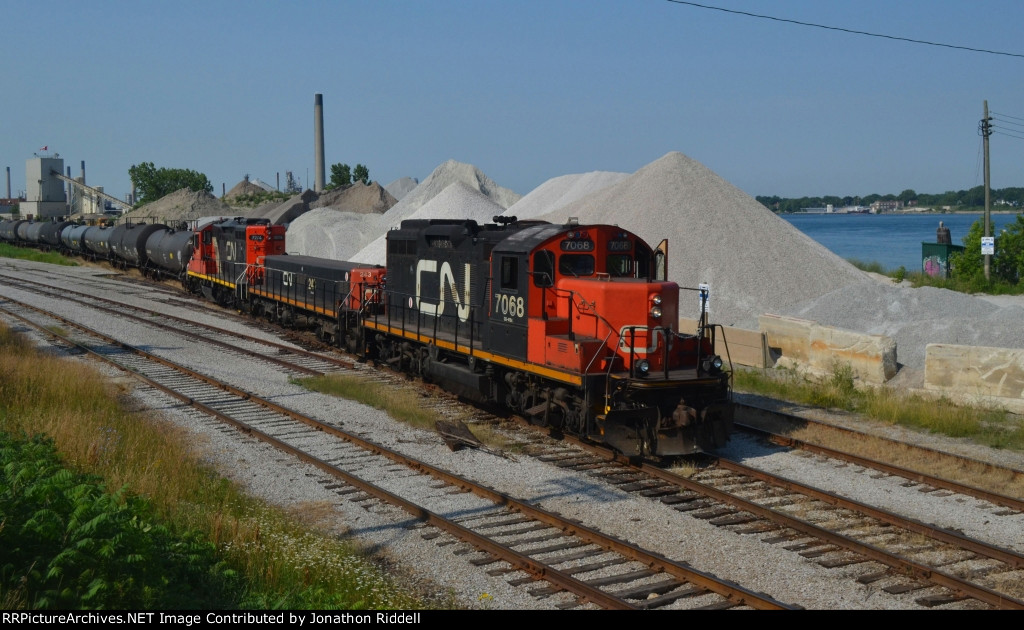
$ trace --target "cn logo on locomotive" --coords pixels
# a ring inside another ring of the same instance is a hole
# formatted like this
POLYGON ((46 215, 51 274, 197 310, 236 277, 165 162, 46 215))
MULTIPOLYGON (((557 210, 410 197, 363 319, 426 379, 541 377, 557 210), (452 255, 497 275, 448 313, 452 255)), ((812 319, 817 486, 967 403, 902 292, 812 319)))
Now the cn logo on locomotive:
MULTIPOLYGON (((446 301, 444 297, 446 285, 456 307, 457 313, 460 321, 464 322, 468 320, 470 312, 470 287, 471 266, 468 262, 464 266, 464 286, 462 296, 458 292, 455 278, 451 266, 447 261, 442 263, 439 278, 437 304, 430 304, 421 302, 423 282, 423 274, 428 273, 437 273, 437 261, 423 259, 417 262, 416 271, 416 308, 425 314, 440 317, 444 312, 446 301)), ((424 299, 430 300, 429 296, 424 299)))

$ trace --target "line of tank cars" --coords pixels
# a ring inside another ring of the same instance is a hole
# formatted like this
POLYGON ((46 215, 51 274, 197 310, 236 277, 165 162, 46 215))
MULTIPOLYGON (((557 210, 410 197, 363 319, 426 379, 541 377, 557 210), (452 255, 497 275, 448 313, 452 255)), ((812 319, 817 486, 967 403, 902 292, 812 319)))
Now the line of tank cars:
POLYGON ((679 317, 681 288, 667 279, 667 243, 654 249, 634 234, 614 225, 581 225, 572 220, 563 225, 501 217, 483 225, 471 220, 406 220, 388 233, 386 267, 284 253, 286 228, 266 220, 235 217, 177 226, 139 223, 102 227, 55 221, 0 221, 0 240, 54 250, 141 271, 151 278, 178 278, 189 292, 283 325, 314 329, 318 337, 374 361, 417 375, 471 400, 500 404, 540 425, 607 444, 630 456, 665 457, 690 454, 725 444, 732 429, 731 375, 716 352, 716 326, 709 324, 701 300, 687 300, 699 314, 697 334, 683 334, 673 328, 679 317))

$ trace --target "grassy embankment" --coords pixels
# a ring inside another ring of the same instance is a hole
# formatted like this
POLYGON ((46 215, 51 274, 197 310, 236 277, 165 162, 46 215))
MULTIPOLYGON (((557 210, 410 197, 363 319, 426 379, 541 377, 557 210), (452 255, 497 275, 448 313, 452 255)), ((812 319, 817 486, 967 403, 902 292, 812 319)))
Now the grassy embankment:
POLYGON ((194 608, 406 609, 424 607, 349 543, 318 532, 318 517, 332 512, 329 505, 307 504, 286 512, 249 497, 202 462, 203 450, 194 437, 171 425, 125 409, 123 392, 86 364, 42 354, 0 324, 0 455, 4 479, 0 486, 0 545, 5 551, 0 567, 0 607, 7 610, 22 608, 136 608, 161 609, 194 608))
POLYGON ((875 273, 891 277, 896 284, 907 279, 914 288, 925 286, 946 289, 968 294, 975 294, 982 293, 992 295, 1024 295, 1024 283, 1011 283, 994 278, 988 281, 978 277, 971 278, 953 277, 947 278, 930 276, 920 271, 908 271, 902 266, 896 269, 888 269, 877 262, 866 262, 855 259, 846 259, 852 264, 863 271, 875 273))
POLYGON ((0 257, 20 259, 66 266, 77 266, 77 263, 69 258, 57 252, 44 252, 35 249, 16 247, 6 243, 0 243, 0 257))

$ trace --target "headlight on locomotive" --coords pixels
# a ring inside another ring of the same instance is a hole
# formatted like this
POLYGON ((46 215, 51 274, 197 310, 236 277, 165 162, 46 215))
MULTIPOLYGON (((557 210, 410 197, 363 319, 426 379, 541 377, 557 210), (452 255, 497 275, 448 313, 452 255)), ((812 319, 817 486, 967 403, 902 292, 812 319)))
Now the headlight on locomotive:
POLYGON ((640 359, 635 364, 637 375, 641 377, 646 377, 649 373, 650 368, 649 363, 646 359, 640 359))
POLYGON ((723 366, 723 362, 720 356, 716 355, 713 355, 702 360, 702 367, 704 372, 712 374, 716 374, 721 372, 723 366))
POLYGON ((650 317, 656 319, 660 319, 662 315, 662 310, 661 306, 662 302, 662 296, 659 294, 655 294, 650 297, 650 299, 652 306, 649 312, 650 317))

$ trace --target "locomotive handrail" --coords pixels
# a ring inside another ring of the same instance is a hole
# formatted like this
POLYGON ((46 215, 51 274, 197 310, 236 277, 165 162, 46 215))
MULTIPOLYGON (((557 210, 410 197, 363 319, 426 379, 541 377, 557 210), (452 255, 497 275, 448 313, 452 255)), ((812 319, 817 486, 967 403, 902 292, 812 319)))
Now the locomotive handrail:
MULTIPOLYGON (((584 373, 589 373, 589 371, 594 362, 597 358, 600 351, 595 352, 591 359, 584 370, 584 373)), ((605 338, 602 342, 602 348, 608 347, 607 342, 613 332, 610 329, 605 338)), ((613 352, 612 357, 619 356, 613 352)))

